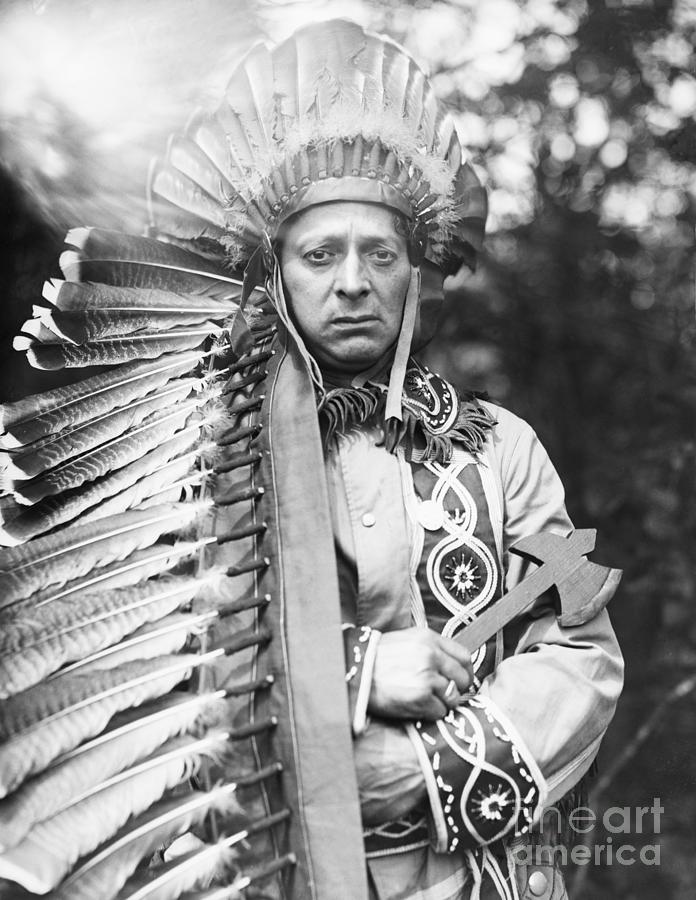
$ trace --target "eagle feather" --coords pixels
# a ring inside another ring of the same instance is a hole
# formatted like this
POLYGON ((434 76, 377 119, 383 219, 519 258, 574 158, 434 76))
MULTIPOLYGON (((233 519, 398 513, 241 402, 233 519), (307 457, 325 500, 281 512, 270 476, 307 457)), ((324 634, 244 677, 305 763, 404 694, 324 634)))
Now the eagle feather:
POLYGON ((73 797, 145 758, 171 738, 184 733, 202 733, 222 719, 225 710, 224 691, 197 694, 173 693, 116 715, 103 733, 58 758, 40 774, 28 780, 16 791, 0 803, 0 852, 16 846, 36 822, 51 817, 73 797))
POLYGON ((18 882, 32 892, 44 894, 56 887, 79 858, 94 850, 117 831, 130 818, 144 812, 166 793, 195 774, 204 756, 218 760, 223 756, 228 737, 224 730, 213 730, 201 738, 183 736, 173 738, 148 758, 74 797, 51 817, 37 823, 17 846, 0 854, 0 876, 18 882))

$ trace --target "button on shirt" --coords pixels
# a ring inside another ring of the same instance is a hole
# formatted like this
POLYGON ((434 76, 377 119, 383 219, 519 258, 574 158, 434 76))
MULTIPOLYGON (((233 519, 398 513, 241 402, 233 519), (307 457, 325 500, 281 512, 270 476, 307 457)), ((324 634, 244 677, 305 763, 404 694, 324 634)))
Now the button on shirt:
POLYGON ((326 469, 338 563, 339 584, 343 621, 358 625, 369 625, 385 632, 410 626, 409 598, 409 530, 404 507, 399 459, 377 444, 381 439, 381 429, 375 428, 339 438, 339 445, 334 444, 328 455, 326 469))

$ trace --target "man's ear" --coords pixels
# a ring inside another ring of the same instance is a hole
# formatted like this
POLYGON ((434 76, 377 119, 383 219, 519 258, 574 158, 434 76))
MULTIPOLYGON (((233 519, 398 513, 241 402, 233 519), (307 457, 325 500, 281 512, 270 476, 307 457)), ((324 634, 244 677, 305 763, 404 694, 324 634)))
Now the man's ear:
POLYGON ((421 287, 419 308, 412 343, 412 351, 416 352, 428 344, 436 332, 444 299, 444 277, 439 267, 425 258, 420 265, 421 279, 421 287))

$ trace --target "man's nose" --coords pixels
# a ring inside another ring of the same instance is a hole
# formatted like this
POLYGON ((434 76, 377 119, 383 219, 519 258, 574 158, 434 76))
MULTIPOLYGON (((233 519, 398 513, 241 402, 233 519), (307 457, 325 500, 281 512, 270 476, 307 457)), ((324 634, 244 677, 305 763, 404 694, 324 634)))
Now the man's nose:
POLYGON ((338 268, 334 287, 337 294, 352 300, 357 300, 369 293, 370 287, 369 280, 364 262, 357 252, 350 251, 345 256, 338 268))

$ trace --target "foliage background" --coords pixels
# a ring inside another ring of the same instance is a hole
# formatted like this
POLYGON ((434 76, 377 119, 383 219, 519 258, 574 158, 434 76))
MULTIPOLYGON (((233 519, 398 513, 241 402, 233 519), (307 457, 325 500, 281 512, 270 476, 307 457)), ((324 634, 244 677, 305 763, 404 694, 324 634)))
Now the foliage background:
MULTIPOLYGON (((45 388, 49 381, 11 354, 11 342, 48 276, 58 274, 56 262, 66 229, 82 223, 140 231, 147 217, 142 198, 148 162, 196 105, 212 102, 239 54, 257 37, 281 38, 305 21, 342 14, 396 37, 429 67, 458 120, 460 134, 489 189, 491 212, 487 251, 475 275, 457 280, 446 305, 439 341, 428 349, 429 363, 464 386, 484 391, 533 423, 562 475, 575 523, 600 529, 598 561, 625 568, 623 586, 613 604, 613 616, 628 664, 624 698, 603 747, 591 804, 599 814, 608 807, 647 807, 658 797, 665 809, 657 836, 647 815, 643 832, 614 837, 614 843, 660 844, 660 866, 589 865, 570 871, 575 898, 655 898, 682 900, 696 896, 696 793, 694 677, 696 654, 695 588, 696 328, 694 317, 694 228, 696 217, 696 4, 691 0, 427 0, 416 2, 237 0, 120 0, 15 0, 0 4, 0 285, 4 306, 0 365, 6 399, 45 388)), ((605 843, 606 834, 598 826, 589 842, 605 843)))

